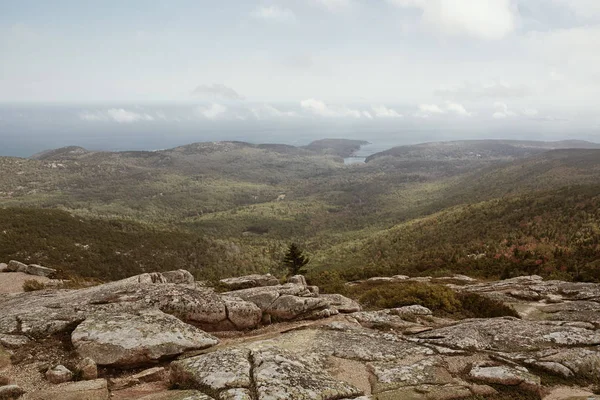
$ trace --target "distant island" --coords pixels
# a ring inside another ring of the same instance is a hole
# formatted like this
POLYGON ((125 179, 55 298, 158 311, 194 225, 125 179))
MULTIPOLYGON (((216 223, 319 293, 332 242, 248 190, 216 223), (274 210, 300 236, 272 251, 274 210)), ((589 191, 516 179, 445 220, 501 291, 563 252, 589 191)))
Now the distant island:
POLYGON ((323 139, 312 142, 304 148, 324 154, 336 155, 345 158, 350 157, 364 145, 370 144, 369 142, 362 140, 336 139, 323 139))

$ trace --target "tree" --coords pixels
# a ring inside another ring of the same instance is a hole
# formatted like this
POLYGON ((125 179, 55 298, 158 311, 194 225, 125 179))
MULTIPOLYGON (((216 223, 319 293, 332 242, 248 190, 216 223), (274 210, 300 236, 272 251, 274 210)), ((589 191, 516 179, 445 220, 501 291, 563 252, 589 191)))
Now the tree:
POLYGON ((283 263, 288 270, 289 271, 288 276, 291 276, 307 272, 303 268, 310 261, 308 257, 304 256, 303 253, 295 243, 291 243, 289 247, 287 252, 284 257, 283 263))

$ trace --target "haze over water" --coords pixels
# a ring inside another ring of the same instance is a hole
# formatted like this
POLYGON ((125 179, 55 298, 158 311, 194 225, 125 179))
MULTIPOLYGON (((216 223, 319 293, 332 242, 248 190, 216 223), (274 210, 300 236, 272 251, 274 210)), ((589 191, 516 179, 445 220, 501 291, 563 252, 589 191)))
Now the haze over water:
POLYGON ((321 138, 341 138, 365 140, 371 143, 360 150, 356 155, 363 157, 395 146, 430 141, 497 138, 508 139, 554 140, 575 139, 598 141, 594 130, 563 124, 559 122, 521 121, 514 125, 507 122, 492 127, 473 119, 466 121, 450 121, 426 120, 408 117, 389 120, 364 119, 308 118, 303 116, 291 106, 286 106, 293 112, 298 112, 298 118, 280 118, 250 114, 245 108, 238 108, 229 118, 210 120, 197 112, 206 105, 188 104, 163 106, 130 106, 10 105, 0 105, 0 156, 12 156, 27 157, 44 150, 74 145, 93 150, 115 151, 134 150, 154 150, 174 147, 195 142, 231 140, 259 143, 280 143, 300 146, 321 138))

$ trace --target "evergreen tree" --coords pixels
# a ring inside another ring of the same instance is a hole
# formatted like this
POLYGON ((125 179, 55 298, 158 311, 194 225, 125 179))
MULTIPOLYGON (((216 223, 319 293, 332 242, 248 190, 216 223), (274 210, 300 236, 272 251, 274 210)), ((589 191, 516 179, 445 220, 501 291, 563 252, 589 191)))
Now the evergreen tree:
POLYGON ((303 253, 295 243, 291 243, 289 247, 287 252, 283 260, 283 263, 288 270, 289 271, 288 276, 294 276, 292 275, 302 274, 306 272, 303 268, 310 261, 308 257, 304 256, 303 253))

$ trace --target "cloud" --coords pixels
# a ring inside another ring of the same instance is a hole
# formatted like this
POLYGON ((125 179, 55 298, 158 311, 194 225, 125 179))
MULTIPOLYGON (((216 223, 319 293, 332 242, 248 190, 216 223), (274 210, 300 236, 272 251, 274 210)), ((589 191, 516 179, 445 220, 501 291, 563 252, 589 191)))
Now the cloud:
POLYGON ((255 118, 259 120, 266 118, 291 118, 299 116, 295 111, 283 111, 279 109, 268 104, 265 104, 260 106, 251 108, 250 111, 255 118))
POLYGON ((330 11, 334 12, 349 8, 353 3, 352 0, 313 0, 314 3, 323 7, 329 10, 330 11))
POLYGON ((436 104, 423 104, 419 105, 419 111, 413 115, 416 117, 421 118, 429 118, 434 115, 442 115, 452 113, 462 117, 470 117, 474 114, 470 112, 461 104, 453 102, 446 102, 445 106, 442 107, 436 104))
POLYGON ((487 40, 493 40, 502 39, 513 31, 516 25, 516 9, 512 7, 511 0, 478 0, 474 1, 468 0, 386 0, 391 4, 403 8, 415 8, 422 11, 421 20, 425 27, 449 35, 465 35, 487 40))
POLYGON ((539 113, 537 109, 529 108, 522 110, 522 114, 528 117, 534 117, 538 116, 539 113))
POLYGON ((313 99, 307 99, 300 102, 302 109, 315 115, 323 117, 343 117, 362 118, 360 117, 372 118, 372 115, 363 111, 352 109, 345 107, 336 107, 330 106, 323 102, 319 100, 313 99))
POLYGON ((479 83, 465 82, 461 85, 447 88, 438 89, 435 93, 440 96, 447 98, 474 99, 487 98, 520 98, 525 97, 531 93, 530 88, 524 85, 512 85, 508 83, 492 81, 487 83, 479 83))
POLYGON ((194 89, 192 93, 193 95, 210 98, 216 99, 229 100, 242 100, 245 98, 242 96, 233 89, 223 84, 213 84, 211 85, 201 85, 194 89))
POLYGON ((510 117, 516 116, 517 114, 509 109, 507 105, 507 104, 500 102, 496 102, 494 105, 495 111, 492 116, 495 119, 504 119, 510 117))
POLYGON ((123 124, 132 123, 140 121, 155 121, 154 117, 145 113, 139 113, 120 108, 118 109, 115 108, 104 111, 99 111, 93 112, 89 111, 85 111, 79 114, 80 120, 91 121, 110 121, 123 124))
POLYGON ((446 105, 447 110, 451 112, 453 112, 460 116, 465 117, 471 117, 473 114, 467 111, 465 107, 462 104, 449 102, 446 105))
POLYGON ((212 120, 216 119, 220 117, 227 112, 228 108, 218 103, 214 103, 209 106, 199 106, 197 109, 197 113, 202 116, 208 119, 212 120))
POLYGON ((283 8, 276 6, 263 6, 259 7, 251 13, 253 17, 264 20, 282 22, 291 21, 295 19, 295 14, 289 9, 283 8))
POLYGON ((424 112, 422 113, 439 114, 443 114, 446 112, 437 105, 435 104, 423 104, 419 105, 419 111, 424 112))
POLYGON ((386 106, 381 105, 379 106, 373 106, 372 108, 374 115, 378 118, 401 118, 404 116, 403 115, 392 109, 386 107, 386 106))

